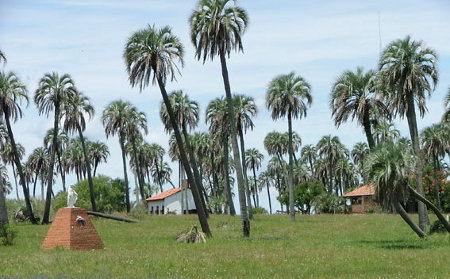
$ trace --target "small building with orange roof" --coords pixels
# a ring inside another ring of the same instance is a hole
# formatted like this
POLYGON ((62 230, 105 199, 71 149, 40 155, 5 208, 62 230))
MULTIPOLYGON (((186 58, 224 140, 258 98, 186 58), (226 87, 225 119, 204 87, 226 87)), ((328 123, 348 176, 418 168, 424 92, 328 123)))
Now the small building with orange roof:
POLYGON ((191 213, 196 212, 196 208, 190 188, 181 188, 173 188, 146 199, 148 207, 148 212, 152 214, 166 214, 170 213, 175 214, 183 214, 183 212, 191 213))
POLYGON ((364 185, 358 188, 343 195, 342 197, 350 199, 351 204, 351 208, 350 213, 366 213, 368 209, 372 209, 376 206, 375 199, 375 187, 374 183, 369 183, 371 184, 364 185))

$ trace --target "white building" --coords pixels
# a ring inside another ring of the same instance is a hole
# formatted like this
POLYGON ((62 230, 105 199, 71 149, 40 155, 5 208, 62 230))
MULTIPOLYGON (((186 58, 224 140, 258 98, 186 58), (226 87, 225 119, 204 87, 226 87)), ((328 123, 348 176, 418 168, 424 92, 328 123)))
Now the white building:
POLYGON ((191 213, 196 212, 196 209, 192 194, 190 189, 175 188, 163 192, 159 194, 152 197, 146 199, 148 205, 148 209, 149 213, 156 214, 163 214, 174 213, 178 215, 181 214, 187 210, 191 213))

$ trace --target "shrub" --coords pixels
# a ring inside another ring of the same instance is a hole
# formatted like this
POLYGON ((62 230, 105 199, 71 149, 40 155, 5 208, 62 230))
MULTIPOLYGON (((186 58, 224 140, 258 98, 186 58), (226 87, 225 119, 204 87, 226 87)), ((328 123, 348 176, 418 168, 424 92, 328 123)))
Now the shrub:
POLYGON ((13 245, 14 240, 17 235, 17 232, 10 227, 9 224, 3 224, 3 225, 0 230, 0 237, 1 241, 4 246, 9 246, 13 245))
MULTIPOLYGON (((125 208, 125 195, 123 182, 119 179, 114 180, 106 176, 92 177, 97 209, 100 212, 105 212, 110 213, 113 211, 123 211, 125 208)), ((83 180, 76 184, 74 188, 78 195, 78 199, 74 206, 91 209, 90 193, 88 180, 83 180)), ((55 210, 67 206, 67 193, 61 191, 55 198, 55 210)))
POLYGON ((346 204, 346 202, 344 198, 339 197, 334 194, 328 193, 329 192, 325 192, 319 196, 314 200, 313 205, 315 209, 316 213, 329 213, 333 214, 340 213, 347 213, 349 212, 349 208, 346 204))
POLYGON ((176 236, 176 241, 182 243, 206 243, 206 238, 204 233, 199 231, 198 230, 197 226, 194 225, 191 229, 188 229, 183 231, 176 236))
POLYGON ((265 208, 261 207, 256 207, 252 208, 252 213, 255 214, 267 214, 268 212, 265 208))

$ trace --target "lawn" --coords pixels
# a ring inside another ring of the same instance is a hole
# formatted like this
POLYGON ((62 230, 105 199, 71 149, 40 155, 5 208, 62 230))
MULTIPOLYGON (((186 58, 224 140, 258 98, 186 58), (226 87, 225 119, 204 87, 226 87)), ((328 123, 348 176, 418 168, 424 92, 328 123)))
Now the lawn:
POLYGON ((240 218, 213 214, 209 220, 213 236, 206 244, 183 244, 174 242, 174 238, 177 233, 198 222, 196 216, 147 216, 143 223, 126 223, 103 219, 92 218, 95 226, 105 245, 105 250, 87 251, 70 251, 61 248, 45 251, 40 248, 49 226, 45 225, 12 224, 18 233, 14 246, 0 248, 0 277, 103 278, 293 278, 450 278, 450 239, 448 234, 431 235, 427 240, 420 240, 397 215, 372 214, 368 215, 331 215, 297 216, 297 222, 290 222, 289 216, 275 215, 258 215, 251 223, 251 238, 245 239, 240 236, 240 218))

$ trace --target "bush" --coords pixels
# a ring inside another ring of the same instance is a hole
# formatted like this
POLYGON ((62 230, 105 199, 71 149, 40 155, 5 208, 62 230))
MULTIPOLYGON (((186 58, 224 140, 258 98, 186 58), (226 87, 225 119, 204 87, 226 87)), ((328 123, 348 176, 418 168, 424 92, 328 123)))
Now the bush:
POLYGON ((3 225, 0 230, 0 237, 1 241, 4 246, 9 246, 13 245, 14 240, 17 235, 17 232, 10 227, 9 224, 3 224, 3 225))
MULTIPOLYGON (((122 211, 126 208, 124 186, 123 181, 119 179, 114 180, 106 176, 92 177, 95 196, 97 211, 102 212, 110 213, 113 211, 122 211)), ((88 180, 83 180, 76 184, 73 188, 77 192, 78 196, 75 206, 84 208, 91 209, 90 193, 88 180)), ((55 212, 59 208, 67 206, 67 192, 60 192, 55 198, 54 204, 55 208, 55 212)))
POLYGON ((256 207, 252 208, 252 213, 255 214, 268 214, 268 212, 265 208, 261 207, 256 207))
POLYGON ((333 194, 326 192, 316 198, 313 203, 316 213, 329 213, 333 214, 340 213, 347 213, 349 212, 349 208, 346 204, 346 202, 344 198, 339 197, 334 194, 333 194))
POLYGON ((448 231, 446 229, 440 220, 437 220, 431 225, 430 230, 430 234, 437 233, 444 233, 448 231))
MULTIPOLYGON (((317 181, 313 182, 303 182, 294 187, 294 204, 296 208, 305 214, 310 214, 311 208, 314 200, 325 192, 325 186, 320 182, 317 181)), ((278 198, 279 201, 287 207, 289 206, 289 191, 287 190, 282 192, 278 198)))

